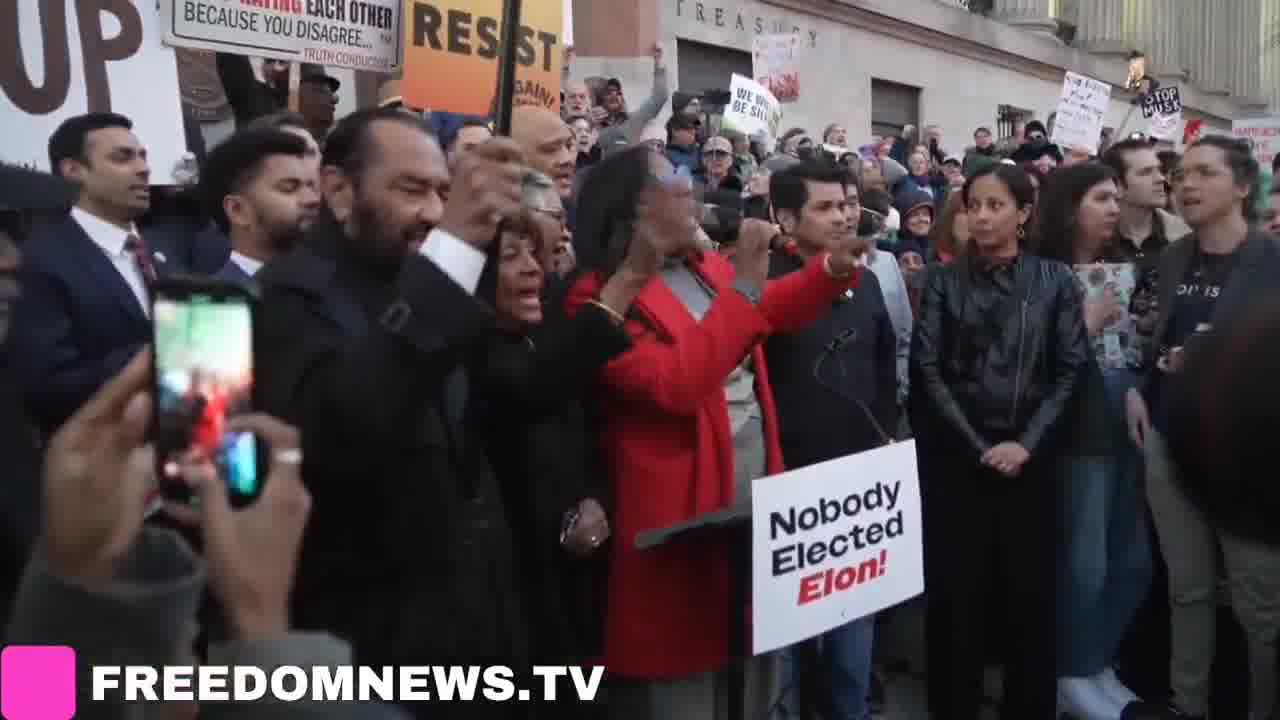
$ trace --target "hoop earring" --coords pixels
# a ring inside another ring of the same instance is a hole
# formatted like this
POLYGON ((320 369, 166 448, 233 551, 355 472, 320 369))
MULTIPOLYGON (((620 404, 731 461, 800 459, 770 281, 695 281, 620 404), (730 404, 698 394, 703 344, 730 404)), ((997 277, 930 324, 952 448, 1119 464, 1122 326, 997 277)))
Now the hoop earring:
POLYGON ((1019 225, 1017 231, 1017 238, 1020 242, 1025 240, 1026 235, 1024 227, 1025 226, 1019 225))

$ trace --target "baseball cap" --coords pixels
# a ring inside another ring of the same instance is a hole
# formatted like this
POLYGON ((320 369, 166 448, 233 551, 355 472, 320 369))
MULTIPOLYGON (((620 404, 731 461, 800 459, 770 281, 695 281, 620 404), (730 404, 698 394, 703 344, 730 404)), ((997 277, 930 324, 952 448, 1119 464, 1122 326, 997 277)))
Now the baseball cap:
POLYGON ((720 151, 732 154, 733 152, 732 145, 728 139, 721 136, 712 136, 705 141, 702 152, 707 153, 715 151, 720 151))
POLYGON ((952 154, 946 157, 944 160, 943 164, 954 164, 958 166, 963 166, 963 160, 960 156, 952 154))
POLYGON ((300 82, 320 82, 327 83, 331 92, 337 93, 341 85, 340 80, 328 74, 322 66, 308 64, 304 64, 300 74, 300 82))

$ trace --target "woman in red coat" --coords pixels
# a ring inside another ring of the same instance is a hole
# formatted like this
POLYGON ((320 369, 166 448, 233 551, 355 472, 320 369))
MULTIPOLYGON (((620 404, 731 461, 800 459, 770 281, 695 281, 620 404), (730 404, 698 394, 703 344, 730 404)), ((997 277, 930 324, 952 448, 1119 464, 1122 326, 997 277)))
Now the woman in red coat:
POLYGON ((612 675, 647 687, 646 717, 696 717, 664 703, 663 690, 679 685, 686 703, 710 708, 714 682, 689 688, 727 665, 729 558, 727 543, 713 539, 641 551, 634 547, 637 533, 674 524, 732 505, 735 500, 735 446, 725 382, 742 365, 754 373, 754 395, 763 424, 766 475, 783 471, 775 412, 761 341, 773 332, 799 330, 817 319, 843 292, 856 285, 858 268, 853 249, 815 258, 806 269, 766 285, 769 243, 777 230, 762 221, 745 220, 733 260, 695 250, 694 205, 689 187, 681 189, 667 160, 638 147, 610 157, 591 172, 579 201, 575 242, 583 274, 567 299, 569 314, 599 303, 597 294, 625 254, 628 237, 638 217, 657 214, 674 219, 672 232, 687 236, 659 274, 647 284, 626 315, 626 325, 634 347, 608 364, 599 378, 595 400, 600 416, 600 451, 617 496, 605 632, 605 664, 612 675), (707 294, 697 319, 686 298, 691 282, 673 283, 676 271, 692 276, 707 294))

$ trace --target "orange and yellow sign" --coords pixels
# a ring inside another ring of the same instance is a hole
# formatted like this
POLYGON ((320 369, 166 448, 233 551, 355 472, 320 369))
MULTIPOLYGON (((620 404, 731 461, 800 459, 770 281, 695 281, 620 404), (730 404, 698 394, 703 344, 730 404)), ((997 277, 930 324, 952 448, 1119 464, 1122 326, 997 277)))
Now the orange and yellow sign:
MULTIPOLYGON (((406 105, 437 111, 482 116, 494 116, 501 49, 503 0, 405 0, 405 26, 403 95, 406 105)), ((536 105, 559 112, 563 53, 563 0, 523 0, 518 43, 516 50, 516 105, 536 105)))

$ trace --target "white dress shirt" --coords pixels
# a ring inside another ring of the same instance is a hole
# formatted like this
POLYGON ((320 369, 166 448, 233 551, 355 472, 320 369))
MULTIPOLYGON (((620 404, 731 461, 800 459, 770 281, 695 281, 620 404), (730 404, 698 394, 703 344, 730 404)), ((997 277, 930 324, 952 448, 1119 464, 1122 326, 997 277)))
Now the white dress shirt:
POLYGON ((243 271, 247 276, 254 277, 264 264, 263 261, 245 255, 233 250, 230 257, 231 261, 243 271))
POLYGON ((135 257, 125 246, 129 235, 141 236, 135 227, 129 230, 122 229, 95 216, 77 207, 72 207, 71 216, 81 227, 88 236, 106 255, 133 293, 145 315, 150 316, 150 297, 145 279, 135 257))
POLYGON ((420 254, 432 261, 437 267, 469 294, 474 295, 487 260, 485 253, 447 232, 437 228, 431 231, 419 249, 420 254))

